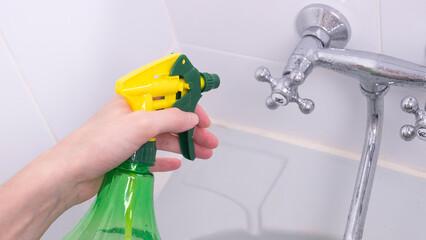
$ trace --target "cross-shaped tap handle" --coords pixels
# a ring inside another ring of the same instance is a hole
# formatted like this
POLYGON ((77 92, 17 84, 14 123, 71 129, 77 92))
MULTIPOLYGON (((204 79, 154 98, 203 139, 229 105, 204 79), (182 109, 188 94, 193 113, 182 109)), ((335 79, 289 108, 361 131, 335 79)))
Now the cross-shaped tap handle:
POLYGON ((401 138, 407 141, 412 140, 416 136, 422 140, 426 141, 426 105, 425 110, 421 110, 419 106, 418 102, 416 98, 411 96, 408 96, 401 100, 401 106, 402 110, 408 113, 411 113, 415 115, 415 125, 405 125, 401 128, 400 133, 401 138))
POLYGON ((309 99, 299 98, 298 91, 297 87, 302 83, 304 79, 296 74, 285 75, 281 78, 276 78, 272 77, 270 72, 268 68, 262 66, 257 69, 255 73, 255 77, 258 81, 262 82, 266 82, 270 84, 272 93, 266 100, 266 104, 269 109, 275 109, 280 106, 284 106, 291 102, 296 102, 302 112, 306 114, 311 113, 314 109, 314 102, 309 99))

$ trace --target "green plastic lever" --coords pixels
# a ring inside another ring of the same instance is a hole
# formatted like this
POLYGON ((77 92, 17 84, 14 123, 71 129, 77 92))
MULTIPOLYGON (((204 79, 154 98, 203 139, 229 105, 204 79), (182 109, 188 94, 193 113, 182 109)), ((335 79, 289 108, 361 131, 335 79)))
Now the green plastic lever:
MULTIPOLYGON (((219 87, 220 81, 218 75, 214 74, 205 73, 201 73, 194 67, 186 56, 182 54, 175 62, 170 73, 170 76, 178 76, 185 79, 185 81, 189 84, 190 88, 186 94, 173 104, 173 107, 179 108, 180 110, 188 112, 194 112, 197 104, 201 97, 202 97, 201 93, 206 92, 212 89, 219 87), (205 82, 203 90, 201 87, 201 83, 200 80, 202 76, 205 82)), ((195 160, 195 152, 193 138, 194 128, 185 132, 179 133, 179 139, 182 155, 186 158, 190 160, 195 160)))

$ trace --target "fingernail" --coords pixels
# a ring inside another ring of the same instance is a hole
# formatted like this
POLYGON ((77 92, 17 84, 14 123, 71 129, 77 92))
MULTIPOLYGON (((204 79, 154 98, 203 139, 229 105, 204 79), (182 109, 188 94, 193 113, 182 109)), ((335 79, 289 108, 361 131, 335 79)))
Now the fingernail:
POLYGON ((190 124, 194 126, 198 124, 199 120, 198 114, 197 116, 195 113, 189 113, 189 120, 190 124))

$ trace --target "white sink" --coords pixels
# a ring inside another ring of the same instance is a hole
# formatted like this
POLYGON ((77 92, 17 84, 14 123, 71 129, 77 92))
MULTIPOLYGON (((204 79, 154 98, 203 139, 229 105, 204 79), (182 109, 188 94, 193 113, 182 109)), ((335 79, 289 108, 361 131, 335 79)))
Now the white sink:
POLYGON ((216 233, 192 239, 193 240, 251 240, 331 240, 339 238, 334 238, 327 236, 322 236, 305 234, 295 233, 270 232, 263 232, 257 235, 253 235, 246 232, 240 231, 234 231, 231 232, 216 233))
MULTIPOLYGON (((359 161, 349 159, 217 126, 213 126, 212 130, 220 138, 220 144, 212 159, 206 161, 200 160, 191 161, 183 160, 182 168, 173 173, 156 200, 156 211, 159 229, 163 239, 171 240, 264 239, 315 239, 322 240, 339 239, 343 237, 359 161), (315 233, 311 235, 303 233, 315 233)), ((419 239, 426 235, 425 221, 426 211, 426 180, 378 166, 375 178, 363 239, 384 239, 388 240, 419 239)))

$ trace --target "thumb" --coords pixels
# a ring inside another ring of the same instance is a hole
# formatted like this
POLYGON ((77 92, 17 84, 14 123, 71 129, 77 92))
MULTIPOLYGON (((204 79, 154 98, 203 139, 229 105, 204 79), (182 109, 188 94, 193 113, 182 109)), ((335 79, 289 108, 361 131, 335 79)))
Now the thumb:
MULTIPOLYGON (((198 124, 199 120, 198 116, 194 113, 181 111, 180 109, 176 108, 171 108, 169 109, 161 110, 157 111, 143 112, 143 114, 146 114, 143 119, 148 122, 149 128, 151 129, 150 133, 154 136, 167 132, 178 133, 186 131, 194 127, 198 124)), ((134 113, 138 113, 138 111, 134 113)))

